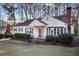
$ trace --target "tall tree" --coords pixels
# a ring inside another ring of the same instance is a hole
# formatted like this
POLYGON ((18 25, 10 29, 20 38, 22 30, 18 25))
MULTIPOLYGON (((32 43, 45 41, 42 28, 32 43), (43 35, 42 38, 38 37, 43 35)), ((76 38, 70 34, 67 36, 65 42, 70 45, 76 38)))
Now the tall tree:
POLYGON ((8 3, 4 3, 3 5, 2 3, 2 8, 3 6, 4 10, 6 10, 8 17, 9 15, 8 20, 13 20, 14 22, 14 26, 16 23, 15 14, 15 10, 18 8, 15 8, 14 4, 8 3))

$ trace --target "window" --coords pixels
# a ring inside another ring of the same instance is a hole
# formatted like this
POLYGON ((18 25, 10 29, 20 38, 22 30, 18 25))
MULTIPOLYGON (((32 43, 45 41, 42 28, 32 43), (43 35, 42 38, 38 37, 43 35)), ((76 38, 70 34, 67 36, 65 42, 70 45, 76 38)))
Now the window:
POLYGON ((33 33, 33 29, 31 28, 25 28, 25 33, 28 34, 32 34, 33 33))
POLYGON ((61 35, 63 32, 63 28, 61 28, 61 35))
POLYGON ((56 35, 56 28, 54 28, 54 35, 56 35))
POLYGON ((23 28, 18 28, 19 33, 20 32, 23 32, 23 28))
POLYGON ((19 33, 20 32, 20 28, 18 28, 19 33))
POLYGON ((53 35, 53 30, 51 30, 51 34, 53 35))
POLYGON ((64 33, 66 33, 66 28, 64 28, 64 33))
POLYGON ((17 31, 17 28, 15 28, 14 31, 17 31))

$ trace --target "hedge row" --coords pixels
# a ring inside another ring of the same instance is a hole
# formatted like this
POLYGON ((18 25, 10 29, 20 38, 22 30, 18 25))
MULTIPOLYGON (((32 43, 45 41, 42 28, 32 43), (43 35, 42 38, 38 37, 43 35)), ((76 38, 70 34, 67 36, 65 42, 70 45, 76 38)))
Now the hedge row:
POLYGON ((5 36, 3 34, 0 34, 0 39, 1 39, 5 36))
POLYGON ((62 34, 58 36, 54 36, 50 35, 47 36, 45 41, 48 42, 60 42, 64 44, 69 44, 73 41, 74 37, 74 35, 72 34, 66 33, 68 34, 62 34))
POLYGON ((30 34, 26 34, 16 33, 16 34, 11 36, 12 39, 25 41, 28 40, 32 39, 32 36, 30 34))

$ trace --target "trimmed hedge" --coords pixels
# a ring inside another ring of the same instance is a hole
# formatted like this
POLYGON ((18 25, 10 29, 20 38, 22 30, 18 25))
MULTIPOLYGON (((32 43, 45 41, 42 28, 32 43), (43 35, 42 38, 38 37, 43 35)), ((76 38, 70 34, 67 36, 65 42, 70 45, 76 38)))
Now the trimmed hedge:
POLYGON ((17 40, 21 40, 25 41, 28 40, 28 41, 33 38, 32 37, 30 34, 25 34, 17 33, 13 35, 12 34, 11 38, 17 40))
POLYGON ((11 34, 7 35, 5 35, 5 38, 10 38, 11 36, 11 34))
POLYGON ((0 39, 1 39, 5 36, 3 34, 0 34, 0 39))
POLYGON ((50 35, 46 36, 46 40, 44 41, 49 42, 55 41, 58 42, 58 36, 55 36, 50 35))
POLYGON ((74 35, 69 33, 65 34, 62 34, 58 36, 60 40, 60 42, 64 44, 68 44, 72 43, 73 39, 74 39, 74 35))
POLYGON ((73 39, 74 39, 74 35, 72 34, 66 33, 68 34, 62 34, 58 36, 54 36, 50 35, 46 36, 46 40, 44 41, 49 42, 60 42, 64 44, 68 44, 72 43, 73 39))

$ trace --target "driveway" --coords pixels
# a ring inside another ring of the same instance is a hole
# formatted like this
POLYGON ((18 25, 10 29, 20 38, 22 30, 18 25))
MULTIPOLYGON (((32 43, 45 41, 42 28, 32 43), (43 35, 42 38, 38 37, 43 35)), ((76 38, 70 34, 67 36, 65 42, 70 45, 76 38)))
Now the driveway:
POLYGON ((71 47, 65 47, 52 45, 48 45, 36 44, 30 44, 26 42, 14 40, 8 40, 4 41, 0 41, 0 56, 79 56, 79 47, 69 48, 71 47))

